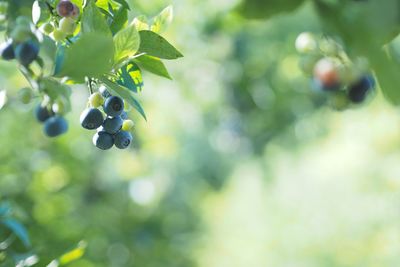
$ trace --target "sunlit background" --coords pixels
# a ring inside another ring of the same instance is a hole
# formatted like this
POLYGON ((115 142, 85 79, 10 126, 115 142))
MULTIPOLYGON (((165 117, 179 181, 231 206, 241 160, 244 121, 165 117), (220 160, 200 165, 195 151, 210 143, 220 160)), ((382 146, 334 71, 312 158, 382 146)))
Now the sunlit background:
MULTIPOLYGON (((68 115, 70 131, 56 140, 45 138, 40 125, 35 121, 32 110, 37 102, 25 106, 16 100, 17 91, 26 84, 14 65, 1 61, 0 89, 7 89, 8 101, 0 112, 0 200, 11 202, 17 218, 27 226, 34 250, 44 262, 48 262, 74 247, 83 239, 87 244, 85 256, 67 266, 80 267, 124 267, 129 266, 152 267, 270 267, 400 266, 400 163, 400 113, 379 94, 368 104, 342 112, 331 111, 310 89, 309 81, 298 69, 299 58, 294 49, 294 39, 302 31, 318 31, 319 24, 311 6, 307 3, 294 13, 284 14, 267 21, 251 21, 243 19, 233 11, 238 1, 172 0, 175 20, 165 35, 186 55, 182 60, 167 63, 174 81, 169 81, 145 73, 145 90, 139 97, 148 115, 147 123, 133 110, 130 115, 136 122, 134 147, 129 150, 101 151, 92 146, 91 133, 79 127, 79 114, 84 108, 89 93, 84 87, 73 88, 73 111, 68 115)), ((159 0, 131 0, 132 17, 139 14, 156 14, 169 3, 159 0)), ((27 252, 21 244, 19 252, 27 252)))

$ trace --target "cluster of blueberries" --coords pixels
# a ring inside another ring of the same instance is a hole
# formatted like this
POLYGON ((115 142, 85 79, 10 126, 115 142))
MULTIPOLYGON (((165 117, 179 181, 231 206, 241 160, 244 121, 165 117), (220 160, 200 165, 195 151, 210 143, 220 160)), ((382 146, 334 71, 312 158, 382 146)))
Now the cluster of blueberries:
POLYGON ((129 131, 133 126, 133 121, 128 119, 127 114, 124 110, 124 102, 119 96, 112 96, 103 86, 102 93, 96 93, 92 94, 89 101, 91 106, 83 111, 80 117, 80 122, 82 127, 89 130, 93 130, 97 129, 97 133, 93 137, 93 143, 98 149, 107 150, 113 147, 113 145, 120 149, 127 149, 131 143, 133 138, 131 133, 129 131), (104 117, 102 111, 97 107, 101 107, 106 115, 104 117))
POLYGON ((44 105, 40 104, 36 107, 35 111, 36 119, 40 122, 44 124, 44 128, 43 129, 45 134, 49 137, 56 137, 67 132, 68 128, 68 123, 66 119, 60 115, 56 114, 48 105, 44 105))
POLYGON ((375 80, 368 67, 368 62, 358 57, 354 62, 349 60, 342 46, 335 41, 329 38, 319 39, 313 34, 309 32, 303 32, 297 38, 295 44, 297 51, 301 53, 300 62, 300 67, 304 73, 311 76, 311 84, 313 89, 318 92, 326 92, 328 97, 329 102, 333 108, 340 110, 347 108, 351 104, 358 104, 366 100, 375 87, 375 80))
POLYGON ((0 50, 1 56, 4 60, 10 60, 17 59, 20 64, 27 67, 35 60, 36 60, 39 54, 40 45, 36 38, 32 32, 30 21, 24 17, 21 17, 16 20, 16 24, 15 28, 11 31, 9 39, 4 43, 0 46, 0 50))
POLYGON ((337 65, 328 58, 321 58, 316 64, 314 68, 314 75, 312 79, 312 86, 319 91, 340 92, 342 89, 346 94, 347 99, 352 103, 357 104, 362 103, 367 97, 369 93, 374 89, 375 85, 375 80, 371 73, 361 74, 353 80, 348 84, 343 84, 340 75, 337 65))

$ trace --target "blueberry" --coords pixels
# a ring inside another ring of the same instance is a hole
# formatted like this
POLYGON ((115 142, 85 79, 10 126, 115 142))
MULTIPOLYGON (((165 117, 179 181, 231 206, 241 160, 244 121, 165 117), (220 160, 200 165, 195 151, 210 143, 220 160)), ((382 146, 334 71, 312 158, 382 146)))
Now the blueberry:
POLYGON ((11 60, 15 58, 15 54, 13 46, 11 41, 9 41, 5 43, 0 47, 1 55, 1 57, 6 60, 11 60))
POLYGON ((104 131, 109 132, 107 133, 113 134, 117 133, 122 127, 123 123, 123 121, 120 116, 116 116, 118 117, 110 117, 105 119, 103 125, 103 127, 104 131))
POLYGON ((74 4, 69 0, 62 0, 58 3, 57 8, 57 13, 62 17, 67 17, 72 16, 75 8, 74 9, 74 4))
POLYGON ((131 133, 124 131, 119 131, 115 136, 115 146, 120 149, 126 149, 131 143, 133 138, 131 134, 131 133))
POLYGON ((355 83, 349 87, 348 96, 349 100, 354 103, 359 103, 363 102, 367 95, 370 90, 374 88, 375 84, 374 78, 373 77, 369 75, 365 75, 359 80, 355 83))
POLYGON ((38 105, 36 109, 35 108, 35 113, 36 119, 40 122, 44 122, 48 119, 54 115, 53 111, 48 109, 46 106, 44 108, 42 105, 38 105))
POLYGON ((107 150, 111 148, 114 144, 114 139, 112 135, 104 131, 99 131, 101 132, 97 132, 93 137, 93 144, 98 148, 103 150, 107 150))
POLYGON ((81 126, 86 129, 91 130, 95 129, 101 126, 104 120, 103 115, 99 109, 93 108, 87 108, 81 113, 80 120, 81 126))
POLYGON ((124 109, 124 105, 123 101, 120 97, 116 96, 112 96, 108 98, 107 98, 104 105, 104 110, 109 116, 114 117, 121 115, 124 109))
POLYGON ((15 55, 18 60, 22 65, 27 66, 34 61, 37 57, 39 52, 39 48, 38 44, 32 41, 28 41, 20 44, 16 46, 15 53, 15 55))
POLYGON ((44 125, 44 132, 47 136, 51 137, 55 137, 60 135, 64 133, 68 130, 68 124, 64 117, 58 116, 54 116, 46 120, 46 121, 44 125))

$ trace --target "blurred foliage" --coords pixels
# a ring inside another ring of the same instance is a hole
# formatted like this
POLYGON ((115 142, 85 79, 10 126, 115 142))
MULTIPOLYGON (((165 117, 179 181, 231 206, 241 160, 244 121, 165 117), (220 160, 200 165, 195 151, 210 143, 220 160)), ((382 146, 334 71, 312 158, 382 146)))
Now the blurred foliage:
MULTIPOLYGON (((173 82, 148 76, 142 100, 147 106, 148 123, 138 119, 135 146, 129 151, 100 152, 87 141, 90 135, 79 127, 78 118, 88 95, 84 88, 73 88, 73 111, 69 116, 72 131, 57 140, 45 139, 31 112, 36 103, 21 105, 16 98, 17 90, 26 85, 12 63, 0 62, 2 88, 7 90, 8 101, 0 113, 0 161, 0 202, 11 206, 10 216, 26 227, 31 245, 26 247, 21 238, 14 238, 10 248, 3 250, 0 243, 0 266, 13 266, 14 259, 27 258, 35 253, 39 259, 38 267, 57 260, 73 267, 113 266, 169 267, 212 266, 398 266, 400 246, 397 204, 400 200, 398 175, 399 145, 398 113, 378 96, 367 108, 336 113, 323 108, 326 99, 311 92, 308 77, 304 77, 297 67, 299 59, 294 50, 294 40, 301 31, 337 33, 347 42, 352 53, 382 52, 349 34, 342 33, 340 18, 333 10, 341 1, 247 1, 241 6, 250 14, 256 8, 256 17, 280 14, 268 20, 247 21, 236 13, 238 3, 229 1, 174 0, 176 20, 166 34, 170 40, 175 40, 186 56, 180 63, 168 63, 173 82), (328 19, 321 21, 321 13, 328 19)), ((166 2, 131 0, 133 14, 157 14, 166 2)), ((0 241, 9 238, 12 230, 2 227, 0 233, 0 241)), ((357 5, 375 1, 347 2, 355 13, 360 12, 357 5)), ((372 65, 378 65, 388 60, 372 56, 372 65)), ((390 47, 395 53, 399 48, 398 42, 392 42, 390 47)), ((391 1, 384 1, 382 8, 390 8, 391 1)), ((344 13, 343 18, 353 17, 344 13)), ((391 73, 390 65, 385 68, 391 73)))

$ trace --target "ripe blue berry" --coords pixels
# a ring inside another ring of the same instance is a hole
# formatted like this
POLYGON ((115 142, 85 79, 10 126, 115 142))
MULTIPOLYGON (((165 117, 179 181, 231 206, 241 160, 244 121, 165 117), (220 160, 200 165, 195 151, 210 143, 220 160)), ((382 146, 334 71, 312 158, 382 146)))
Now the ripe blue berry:
POLYGON ((87 108, 81 113, 80 120, 81 126, 86 129, 91 130, 95 129, 101 126, 104 120, 103 115, 99 109, 93 108, 87 108))
POLYGON ((107 150, 111 148, 114 144, 114 139, 112 135, 106 132, 102 131, 98 132, 93 136, 93 144, 98 148, 103 150, 107 150))
POLYGON ((126 149, 131 143, 133 138, 131 134, 131 133, 125 131, 121 131, 116 134, 114 139, 115 145, 117 148, 122 149, 126 149))
POLYGON ((104 105, 104 110, 106 114, 112 117, 120 116, 124 109, 124 105, 123 101, 120 97, 116 96, 112 96, 108 98, 107 98, 104 105))
POLYGON ((54 116, 46 120, 46 121, 44 125, 44 132, 47 136, 51 137, 55 137, 67 132, 68 128, 68 124, 66 120, 63 117, 59 116, 54 116))
POLYGON ((36 118, 39 122, 44 122, 48 119, 54 115, 54 113, 46 107, 43 107, 43 106, 39 104, 36 108, 35 110, 35 114, 36 118))
POLYGON ((39 52, 39 48, 38 44, 32 41, 28 41, 20 44, 16 46, 15 51, 15 55, 18 60, 22 65, 27 66, 34 61, 37 57, 39 52))
POLYGON ((354 103, 361 103, 366 97, 369 91, 374 88, 375 82, 373 77, 369 75, 365 75, 359 80, 354 84, 350 86, 348 94, 349 100, 354 103))
POLYGON ((105 119, 103 125, 103 127, 104 131, 109 132, 107 133, 113 134, 117 133, 122 127, 123 121, 120 116, 116 116, 118 117, 110 117, 105 119))
POLYGON ((57 13, 62 17, 68 17, 73 15, 74 9, 74 4, 69 0, 62 0, 58 3, 57 8, 57 13))
POLYGON ((8 41, 2 45, 0 49, 1 53, 1 57, 6 60, 11 60, 15 58, 15 54, 13 46, 11 41, 8 41))

